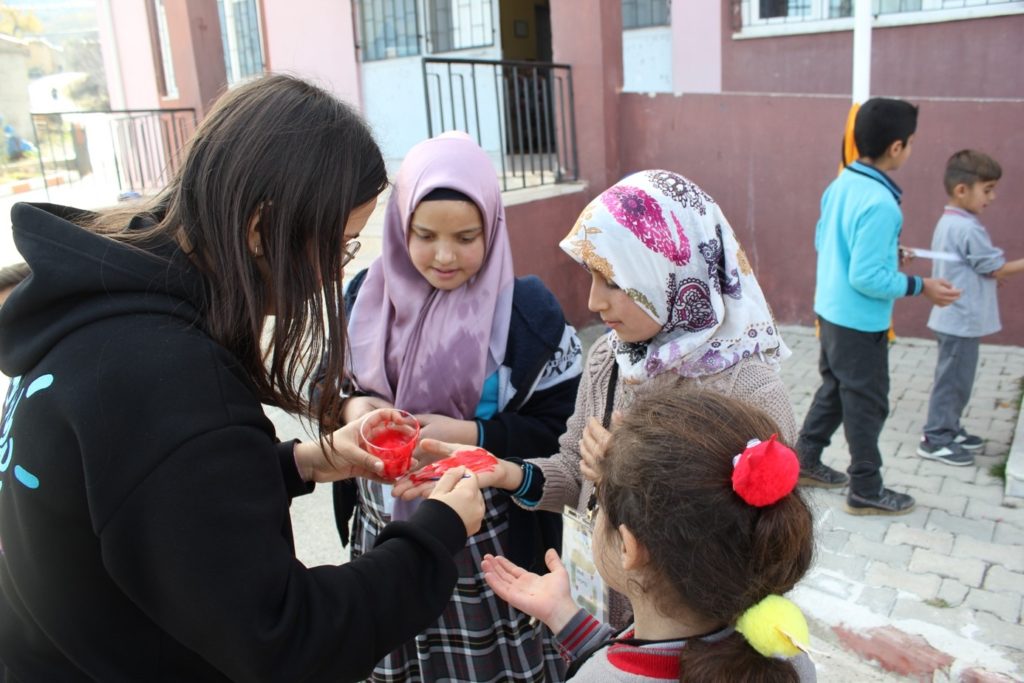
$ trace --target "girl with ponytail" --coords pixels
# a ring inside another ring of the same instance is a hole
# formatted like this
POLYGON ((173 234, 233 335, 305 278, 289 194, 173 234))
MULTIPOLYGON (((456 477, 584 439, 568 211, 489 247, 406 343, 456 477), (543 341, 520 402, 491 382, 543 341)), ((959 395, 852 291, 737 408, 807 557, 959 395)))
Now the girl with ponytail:
POLYGON ((617 633, 574 605, 566 572, 554 549, 545 557, 550 572, 542 576, 526 572, 502 557, 485 557, 486 581, 503 600, 544 622, 556 635, 572 681, 814 681, 814 667, 804 651, 808 641, 807 625, 797 606, 780 596, 793 588, 810 566, 813 546, 812 513, 795 487, 800 467, 793 450, 777 440, 778 428, 766 414, 744 402, 707 390, 682 391, 670 384, 653 383, 638 394, 635 402, 614 429, 601 468, 593 552, 600 575, 611 587, 629 597, 635 622, 617 633))

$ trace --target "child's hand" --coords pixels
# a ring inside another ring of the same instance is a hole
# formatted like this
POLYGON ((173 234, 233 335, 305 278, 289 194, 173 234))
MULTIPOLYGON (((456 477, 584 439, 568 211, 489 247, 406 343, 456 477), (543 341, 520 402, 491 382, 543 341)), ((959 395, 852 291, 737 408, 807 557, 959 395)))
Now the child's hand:
POLYGON ((586 426, 579 444, 581 456, 580 469, 584 477, 596 484, 600 479, 600 467, 605 455, 612 434, 603 427, 596 418, 591 417, 586 426))
POLYGON ((579 610, 572 598, 568 575, 555 550, 548 549, 544 558, 550 573, 542 576, 529 572, 500 556, 485 555, 482 564, 485 579, 496 595, 517 609, 540 620, 555 633, 561 630, 579 610))
POLYGON ((386 408, 395 408, 392 404, 381 398, 373 396, 354 396, 345 400, 342 407, 342 418, 344 423, 347 424, 359 421, 363 417, 374 410, 386 408))
POLYGON ((912 249, 901 246, 898 247, 899 259, 899 265, 902 266, 908 264, 916 258, 916 254, 912 249))
POLYGON ((475 474, 463 467, 457 467, 446 472, 437 483, 429 499, 437 500, 449 506, 457 513, 464 523, 468 536, 472 536, 480 529, 485 511, 485 505, 475 474))
POLYGON ((950 305, 960 297, 961 290, 955 288, 948 280, 941 278, 924 278, 923 285, 922 294, 936 306, 943 307, 950 305))
POLYGON ((455 419, 443 415, 433 414, 421 414, 416 416, 421 426, 421 439, 433 439, 444 442, 474 445, 478 443, 478 428, 475 421, 455 419))
MULTIPOLYGON (((499 459, 495 470, 476 473, 480 488, 495 487, 513 491, 518 488, 522 481, 522 470, 518 465, 499 459)), ((450 443, 429 439, 421 440, 411 471, 415 471, 433 462, 450 456, 459 450, 474 448, 463 444, 450 443)), ((403 476, 394 484, 392 495, 407 501, 429 496, 437 482, 425 482, 417 485, 407 476, 403 476)))

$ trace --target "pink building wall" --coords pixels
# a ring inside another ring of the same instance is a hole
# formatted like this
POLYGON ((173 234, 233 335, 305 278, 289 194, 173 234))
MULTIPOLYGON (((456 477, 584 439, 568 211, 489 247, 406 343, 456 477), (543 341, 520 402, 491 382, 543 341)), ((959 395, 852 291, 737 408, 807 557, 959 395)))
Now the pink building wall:
MULTIPOLYGON (((678 171, 694 180, 717 199, 744 246, 779 321, 806 324, 812 323, 816 257, 813 244, 821 193, 836 174, 842 129, 849 103, 846 96, 723 95, 649 96, 626 94, 621 97, 620 148, 622 152, 622 174, 653 167, 678 171)), ((1005 249, 1009 258, 1024 258, 1024 237, 1019 218, 1024 212, 1024 152, 1024 101, 988 102, 915 99, 922 109, 912 157, 892 178, 905 190, 903 245, 929 247, 932 230, 946 200, 941 181, 946 159, 954 151, 969 146, 990 152, 1002 163, 1004 173, 997 200, 982 217, 996 244, 1005 249), (984 125, 963 125, 984 119, 984 125)), ((1024 344, 1024 307, 1015 304, 1014 282, 1000 290, 1003 331, 985 341, 1013 344, 1024 344)), ((931 336, 925 324, 930 307, 925 299, 902 299, 896 305, 896 332, 905 336, 931 336)), ((928 276, 931 263, 921 259, 906 271, 928 276)))
POLYGON ((146 4, 137 0, 107 0, 100 3, 99 19, 100 41, 107 77, 110 84, 111 107, 117 109, 152 109, 161 107, 160 98, 154 73, 156 67, 150 35, 146 4))
POLYGON ((359 65, 356 59, 353 8, 350 0, 295 0, 287 3, 276 0, 264 0, 262 7, 268 68, 275 72, 287 72, 316 82, 357 108, 362 108, 359 75, 359 65))
POLYGON ((590 276, 558 247, 558 243, 569 233, 580 213, 592 197, 591 193, 579 192, 528 203, 511 205, 506 208, 506 218, 517 276, 532 274, 540 276, 557 297, 570 322, 578 328, 597 320, 587 309, 590 284, 590 276))
MULTIPOLYGON (((1024 92, 1024 15, 1018 15, 883 28, 872 30, 872 58, 871 93, 905 97, 923 97, 1021 98, 1024 92)), ((722 3, 722 33, 723 87, 724 91, 847 94, 852 90, 852 32, 848 31, 766 38, 733 39, 728 3, 722 3)))

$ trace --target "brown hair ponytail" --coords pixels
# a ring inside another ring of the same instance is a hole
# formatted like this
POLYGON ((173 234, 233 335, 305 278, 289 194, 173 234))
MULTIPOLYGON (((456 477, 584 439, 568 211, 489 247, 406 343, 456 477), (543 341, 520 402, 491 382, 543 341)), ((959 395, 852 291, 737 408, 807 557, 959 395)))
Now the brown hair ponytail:
MULTIPOLYGON (((660 603, 666 616, 686 611, 722 625, 733 625, 746 610, 769 595, 787 593, 809 568, 813 550, 813 525, 811 512, 797 489, 763 508, 749 505, 732 490, 733 457, 742 452, 751 438, 766 440, 779 429, 762 410, 710 391, 687 391, 668 383, 654 383, 638 393, 636 402, 615 429, 603 464, 599 500, 612 530, 624 523, 646 549, 650 560, 640 588, 666 596, 660 603)), ((681 653, 681 681, 797 681, 796 669, 786 660, 763 657, 738 632, 718 641, 690 640, 681 653)))

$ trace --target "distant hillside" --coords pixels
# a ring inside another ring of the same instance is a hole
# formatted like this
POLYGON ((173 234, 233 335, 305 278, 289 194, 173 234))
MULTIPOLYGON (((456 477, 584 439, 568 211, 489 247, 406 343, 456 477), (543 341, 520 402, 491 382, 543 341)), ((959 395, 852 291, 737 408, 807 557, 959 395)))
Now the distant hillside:
POLYGON ((4 4, 19 10, 30 11, 36 15, 43 27, 42 36, 58 45, 70 39, 83 38, 98 38, 98 19, 94 0, 4 0, 4 4))

